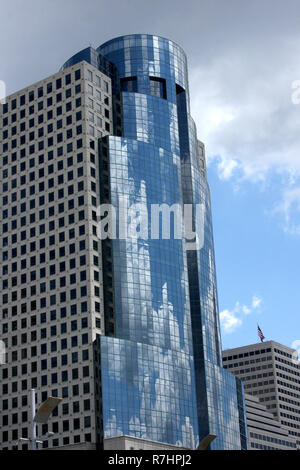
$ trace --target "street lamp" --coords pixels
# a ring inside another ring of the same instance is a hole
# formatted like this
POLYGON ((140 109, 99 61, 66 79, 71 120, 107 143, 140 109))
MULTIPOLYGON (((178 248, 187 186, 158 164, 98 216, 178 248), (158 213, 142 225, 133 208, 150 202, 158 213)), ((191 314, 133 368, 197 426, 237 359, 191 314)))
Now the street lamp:
POLYGON ((46 439, 53 436, 55 434, 52 432, 47 432, 41 439, 37 439, 36 434, 36 424, 46 424, 50 416, 53 411, 58 405, 62 400, 62 398, 49 396, 42 404, 36 412, 35 397, 35 389, 31 389, 30 392, 31 409, 30 432, 30 438, 24 438, 20 437, 18 441, 25 442, 29 442, 31 445, 31 450, 37 450, 37 444, 42 443, 46 439))
POLYGON ((196 450, 206 450, 210 444, 217 436, 214 434, 209 434, 203 438, 199 444, 196 450))

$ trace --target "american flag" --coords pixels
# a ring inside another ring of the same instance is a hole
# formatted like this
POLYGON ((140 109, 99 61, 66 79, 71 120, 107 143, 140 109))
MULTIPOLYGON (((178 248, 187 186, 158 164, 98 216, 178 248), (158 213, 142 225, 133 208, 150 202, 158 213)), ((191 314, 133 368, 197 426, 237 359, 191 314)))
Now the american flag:
POLYGON ((265 338, 258 324, 257 326, 258 331, 258 335, 260 338, 260 339, 262 343, 265 338))

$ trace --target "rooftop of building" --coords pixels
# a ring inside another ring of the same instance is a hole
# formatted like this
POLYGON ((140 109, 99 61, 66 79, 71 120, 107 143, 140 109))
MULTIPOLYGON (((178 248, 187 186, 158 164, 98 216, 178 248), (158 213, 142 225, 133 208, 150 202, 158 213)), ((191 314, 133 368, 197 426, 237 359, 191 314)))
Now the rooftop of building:
POLYGON ((295 349, 289 347, 277 342, 273 340, 268 340, 270 341, 258 342, 253 344, 247 345, 242 346, 234 348, 226 349, 222 351, 223 357, 226 356, 235 354, 239 354, 244 352, 255 351, 260 351, 266 349, 276 349, 287 352, 292 355, 295 353, 295 349))
POLYGON ((142 33, 133 33, 135 34, 130 34, 118 36, 106 41, 102 44, 98 45, 100 46, 96 48, 98 50, 105 47, 111 43, 123 40, 129 40, 133 39, 134 40, 142 38, 157 38, 168 42, 173 44, 178 48, 179 48, 184 55, 186 55, 183 49, 178 43, 171 39, 156 34, 142 33))

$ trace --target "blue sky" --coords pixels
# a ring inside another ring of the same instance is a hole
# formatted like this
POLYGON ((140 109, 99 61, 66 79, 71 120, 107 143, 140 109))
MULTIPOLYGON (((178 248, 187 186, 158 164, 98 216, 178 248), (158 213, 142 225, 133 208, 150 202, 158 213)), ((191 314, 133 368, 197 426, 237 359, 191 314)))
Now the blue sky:
POLYGON ((268 177, 268 185, 262 188, 260 184, 245 181, 238 184, 235 178, 228 180, 220 180, 215 164, 210 164, 208 171, 208 177, 210 182, 213 214, 219 300, 222 324, 222 342, 225 349, 259 341, 257 334, 257 322, 262 330, 267 340, 274 340, 290 346, 299 337, 300 327, 300 300, 299 277, 300 255, 300 238, 286 230, 282 216, 275 211, 279 195, 285 185, 282 177, 271 173, 268 177))
POLYGON ((153 0, 149 2, 137 0, 13 0, 1 2, 0 79, 5 81, 8 95, 56 72, 65 61, 76 52, 90 45, 95 47, 116 36, 133 33, 157 34, 174 40, 184 48, 188 57, 192 114, 197 124, 198 136, 206 145, 209 179, 212 197, 216 258, 223 345, 228 348, 258 341, 256 326, 258 322, 267 340, 273 339, 289 346, 300 337, 299 255, 300 251, 300 106, 292 101, 293 86, 300 86, 300 5, 299 0, 186 0, 153 0))

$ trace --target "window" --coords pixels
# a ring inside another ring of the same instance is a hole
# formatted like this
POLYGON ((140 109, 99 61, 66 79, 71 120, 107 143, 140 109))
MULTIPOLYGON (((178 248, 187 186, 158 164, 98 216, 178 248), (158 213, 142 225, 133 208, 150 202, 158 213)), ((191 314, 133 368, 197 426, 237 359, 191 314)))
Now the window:
POLYGON ((71 82, 71 74, 67 74, 65 77, 65 85, 69 85, 71 82))
POLYGON ((155 77, 149 77, 150 83, 150 94, 153 96, 159 97, 165 99, 167 98, 166 89, 166 80, 161 78, 155 77))
POLYGON ((124 92, 137 92, 137 78, 135 75, 134 77, 130 77, 122 78, 121 81, 121 90, 124 92))

